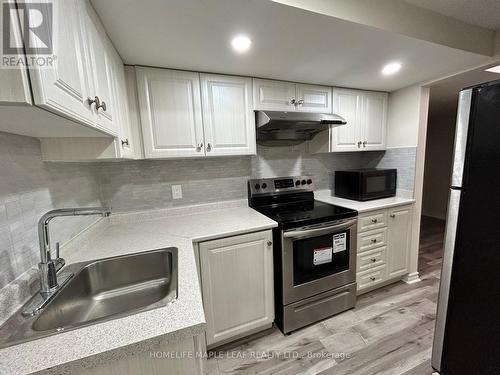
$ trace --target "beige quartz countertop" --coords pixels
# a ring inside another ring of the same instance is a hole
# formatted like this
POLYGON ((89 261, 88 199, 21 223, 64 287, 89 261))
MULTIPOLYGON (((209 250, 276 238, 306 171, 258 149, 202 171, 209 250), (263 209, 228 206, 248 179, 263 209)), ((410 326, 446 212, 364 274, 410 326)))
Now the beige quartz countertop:
POLYGON ((178 299, 169 305, 144 312, 88 326, 9 347, 0 350, 0 374, 11 374, 22 375, 58 366, 58 373, 71 373, 71 361, 78 361, 78 368, 90 366, 101 361, 143 351, 151 350, 159 341, 164 342, 176 341, 202 333, 205 328, 205 319, 192 242, 197 242, 257 231, 265 230, 278 226, 275 222, 240 203, 228 209, 223 204, 214 204, 186 207, 188 208, 115 215, 101 221, 81 234, 61 249, 61 254, 66 260, 67 264, 168 247, 177 247, 179 256, 178 299))
POLYGON ((315 192, 315 199, 325 203, 333 204, 339 206, 355 210, 359 213, 362 213, 380 209, 384 209, 403 205, 416 203, 414 198, 405 198, 397 196, 393 197, 373 200, 364 202, 341 198, 340 197, 332 196, 330 190, 323 190, 315 192))

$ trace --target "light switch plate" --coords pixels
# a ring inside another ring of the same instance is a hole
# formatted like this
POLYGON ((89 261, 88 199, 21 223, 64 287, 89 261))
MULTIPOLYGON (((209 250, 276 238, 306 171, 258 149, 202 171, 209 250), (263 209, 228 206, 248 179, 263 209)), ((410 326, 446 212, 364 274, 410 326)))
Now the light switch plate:
POLYGON ((172 185, 172 195, 173 199, 182 199, 182 186, 180 185, 172 185))

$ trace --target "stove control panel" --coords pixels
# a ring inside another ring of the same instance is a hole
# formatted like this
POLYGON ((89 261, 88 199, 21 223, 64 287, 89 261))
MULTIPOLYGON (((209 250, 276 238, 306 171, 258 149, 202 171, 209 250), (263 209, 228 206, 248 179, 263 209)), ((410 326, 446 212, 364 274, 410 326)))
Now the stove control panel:
POLYGON ((313 176, 294 176, 292 177, 283 177, 260 179, 253 179, 248 181, 249 192, 251 196, 265 194, 295 192, 314 191, 313 176))

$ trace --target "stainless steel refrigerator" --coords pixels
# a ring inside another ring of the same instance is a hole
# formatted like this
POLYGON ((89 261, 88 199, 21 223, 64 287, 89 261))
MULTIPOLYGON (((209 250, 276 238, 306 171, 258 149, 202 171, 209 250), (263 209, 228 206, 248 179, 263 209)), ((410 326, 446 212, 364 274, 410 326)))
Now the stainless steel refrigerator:
POLYGON ((460 92, 455 142, 454 161, 448 208, 443 263, 438 302, 438 308, 432 355, 432 367, 442 375, 500 374, 500 80, 465 89, 460 92))

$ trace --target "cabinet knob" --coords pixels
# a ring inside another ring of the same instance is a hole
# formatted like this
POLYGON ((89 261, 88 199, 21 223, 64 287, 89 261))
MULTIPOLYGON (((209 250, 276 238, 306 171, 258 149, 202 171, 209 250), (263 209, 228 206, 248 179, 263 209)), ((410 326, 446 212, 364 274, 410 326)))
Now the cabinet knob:
POLYGON ((370 258, 371 262, 375 263, 377 260, 376 258, 371 258, 371 260, 370 258))
POLYGON ((378 223, 378 219, 372 219, 371 222, 375 224, 378 223))
POLYGON ((368 142, 367 141, 363 141, 362 145, 363 143, 363 147, 367 147, 366 146, 368 142))
POLYGON ((212 149, 211 143, 208 143, 207 146, 207 152, 210 152, 212 149))
POLYGON ((87 98, 87 102, 90 107, 93 103, 94 105, 95 103, 96 109, 102 104, 100 104, 100 100, 98 96, 95 96, 93 99, 89 97, 87 98))
POLYGON ((297 103, 296 99, 291 99, 290 104, 295 105, 297 105, 297 103))
POLYGON ((272 246, 273 242, 272 244, 272 241, 267 241, 267 246, 272 246))
POLYGON ((377 239, 375 238, 376 239, 372 239, 371 242, 373 243, 377 243, 377 239))
POLYGON ((96 102, 96 110, 102 109, 104 111, 102 112, 106 112, 107 108, 106 103, 103 101, 98 104, 96 102))
POLYGON ((122 146, 129 146, 129 140, 127 139, 121 141, 122 146))
POLYGON ((200 143, 196 146, 196 150, 197 152, 201 152, 202 148, 203 148, 203 144, 202 142, 200 143))
POLYGON ((297 103, 297 105, 303 105, 304 104, 304 100, 302 99, 300 99, 297 103))
POLYGON ((390 215, 391 218, 395 218, 397 216, 394 214, 390 214, 390 215))
POLYGON ((362 143, 363 142, 359 141, 357 143, 358 148, 360 148, 362 143))
POLYGON ((370 277, 370 279, 373 283, 376 279, 375 277, 370 277))

